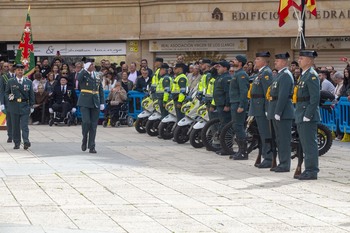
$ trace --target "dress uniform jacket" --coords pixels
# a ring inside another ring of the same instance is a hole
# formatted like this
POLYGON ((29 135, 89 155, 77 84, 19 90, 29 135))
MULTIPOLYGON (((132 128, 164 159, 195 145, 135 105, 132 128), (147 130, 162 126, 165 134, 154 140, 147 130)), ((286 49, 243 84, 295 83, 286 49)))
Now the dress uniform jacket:
POLYGON ((299 123, 303 122, 303 116, 307 117, 311 121, 319 122, 320 120, 319 106, 320 96, 320 81, 316 72, 313 68, 309 68, 311 69, 306 70, 304 74, 300 78, 297 84, 298 88, 297 93, 297 99, 295 115, 295 123, 299 123))
POLYGON ((248 115, 251 116, 265 116, 265 112, 267 112, 267 106, 268 104, 266 100, 266 95, 268 88, 272 83, 273 82, 271 69, 269 67, 265 66, 260 70, 258 74, 254 79, 252 84, 251 95, 250 106, 248 115))
POLYGON ((84 71, 81 71, 78 78, 81 91, 78 101, 78 106, 82 107, 93 108, 99 108, 101 104, 104 104, 104 94, 102 86, 102 80, 98 77, 96 72, 92 72, 91 76, 86 70, 82 70, 84 71))
POLYGON ((232 77, 231 76, 228 72, 226 72, 216 78, 214 85, 213 100, 215 102, 215 106, 225 106, 230 107, 230 101, 229 92, 230 82, 232 77))
POLYGON ((10 75, 7 73, 6 73, 1 76, 0 77, 0 103, 4 105, 6 108, 8 105, 8 100, 9 99, 5 98, 5 92, 6 86, 8 82, 9 78, 10 80, 10 75))
POLYGON ((77 103, 77 96, 73 86, 70 86, 66 85, 66 90, 63 94, 62 92, 61 85, 56 85, 53 92, 51 101, 50 102, 49 107, 51 108, 53 104, 60 104, 64 102, 70 103, 71 107, 74 108, 76 107, 77 103))
POLYGON ((292 102, 293 89, 294 85, 294 80, 292 74, 287 67, 282 69, 274 80, 270 87, 270 97, 268 109, 268 119, 273 120, 275 115, 275 114, 279 115, 281 119, 294 119, 294 108, 292 102))
POLYGON ((10 79, 8 80, 8 84, 6 87, 5 94, 5 98, 9 99, 8 98, 10 94, 14 94, 14 99, 10 101, 9 102, 8 106, 7 111, 13 114, 23 115, 26 114, 29 116, 31 107, 33 106, 35 102, 35 98, 32 85, 32 81, 26 78, 22 77, 22 84, 19 84, 16 78, 10 79))
POLYGON ((230 103, 239 103, 239 107, 244 109, 247 107, 248 101, 247 95, 249 86, 249 77, 247 73, 242 69, 238 69, 235 73, 232 78, 230 84, 229 94, 230 98, 230 103))

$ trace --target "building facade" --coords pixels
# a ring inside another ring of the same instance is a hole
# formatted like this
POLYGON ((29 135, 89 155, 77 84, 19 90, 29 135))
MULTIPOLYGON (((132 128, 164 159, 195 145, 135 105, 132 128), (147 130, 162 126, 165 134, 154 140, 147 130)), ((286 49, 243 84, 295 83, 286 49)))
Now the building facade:
MULTIPOLYGON (((293 59, 297 59, 299 43, 295 43, 298 33, 298 19, 301 13, 290 10, 289 21, 282 27, 278 27, 278 0, 219 0, 215 1, 201 0, 122 0, 118 1, 104 0, 100 1, 94 0, 69 0, 54 1, 32 0, 30 12, 36 57, 54 56, 58 50, 64 56, 108 56, 129 62, 147 58, 151 64, 155 56, 163 56, 167 62, 172 63, 176 60, 176 55, 185 54, 187 62, 202 56, 231 59, 235 54, 246 54, 252 61, 256 52, 266 50, 273 54, 287 51, 291 54, 293 59)), ((319 56, 316 62, 318 66, 332 65, 339 69, 344 67, 344 63, 339 58, 350 56, 350 0, 317 0, 317 18, 306 12, 306 47, 319 51, 319 56)), ((7 51, 16 47, 21 36, 28 6, 24 5, 24 1, 0 0, 1 7, 0 12, 0 48, 2 55, 6 56, 7 51)))

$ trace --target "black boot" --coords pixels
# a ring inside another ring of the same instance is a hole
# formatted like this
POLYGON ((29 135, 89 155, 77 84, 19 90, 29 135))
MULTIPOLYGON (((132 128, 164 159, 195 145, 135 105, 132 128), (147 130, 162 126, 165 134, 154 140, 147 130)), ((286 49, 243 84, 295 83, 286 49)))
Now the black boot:
POLYGON ((239 150, 235 155, 233 158, 235 160, 247 160, 248 158, 247 148, 247 144, 245 140, 246 139, 237 139, 238 147, 239 145, 239 150))

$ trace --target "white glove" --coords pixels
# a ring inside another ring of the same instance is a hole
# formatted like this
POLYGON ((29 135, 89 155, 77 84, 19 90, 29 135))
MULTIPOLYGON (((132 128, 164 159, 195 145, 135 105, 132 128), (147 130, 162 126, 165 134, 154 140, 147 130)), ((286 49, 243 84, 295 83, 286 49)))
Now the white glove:
POLYGON ((31 115, 34 111, 34 108, 32 107, 30 110, 31 115))
POLYGON ((105 108, 104 104, 100 104, 100 109, 102 112, 105 108))
POLYGON ((0 111, 2 111, 6 108, 5 107, 2 103, 2 105, 0 105, 0 111))
POLYGON ((50 114, 54 113, 53 109, 51 108, 49 108, 49 113, 52 113, 50 114))
POLYGON ((76 108, 72 108, 71 112, 74 113, 76 112, 76 108))
POLYGON ((304 116, 303 118, 303 122, 309 122, 310 120, 310 119, 304 116))
POLYGON ((265 112, 266 117, 267 117, 268 113, 269 112, 265 112))
POLYGON ((277 114, 275 114, 274 118, 276 119, 274 120, 280 121, 280 116, 277 114))

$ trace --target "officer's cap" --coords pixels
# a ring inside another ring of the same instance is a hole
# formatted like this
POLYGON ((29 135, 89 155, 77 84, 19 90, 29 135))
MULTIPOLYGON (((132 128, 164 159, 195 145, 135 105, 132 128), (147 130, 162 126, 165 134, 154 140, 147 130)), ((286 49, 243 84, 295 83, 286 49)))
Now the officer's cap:
POLYGON ((256 53, 256 57, 270 57, 271 56, 269 52, 267 51, 263 51, 265 52, 260 52, 256 53))
POLYGON ((175 66, 175 68, 180 68, 184 69, 185 68, 185 64, 181 63, 177 63, 175 66))
POLYGON ((275 58, 278 59, 288 59, 290 56, 288 52, 284 53, 278 54, 275 54, 275 58))
POLYGON ((238 61, 243 63, 244 66, 247 62, 247 60, 246 56, 242 55, 237 55, 236 58, 238 61))
POLYGON ((15 65, 15 60, 11 59, 9 60, 8 61, 9 64, 15 65))
POLYGON ((62 76, 61 75, 60 80, 62 79, 66 79, 64 80, 68 81, 68 77, 66 76, 62 76))
POLYGON ((164 58, 157 57, 155 58, 155 62, 162 62, 162 64, 164 60, 162 59, 164 58))
POLYGON ((163 63, 160 68, 169 69, 169 65, 167 63, 163 63))
POLYGON ((26 67, 22 64, 16 64, 14 65, 15 69, 23 69, 26 67))
POLYGON ((223 66, 221 67, 226 67, 228 70, 230 67, 230 63, 225 60, 223 60, 219 62, 219 65, 223 66))
POLYGON ((214 61, 213 60, 210 64, 212 66, 216 66, 214 65, 220 64, 218 62, 214 61))
POLYGON ((203 64, 211 64, 211 60, 206 58, 203 58, 202 61, 203 64))
POLYGON ((309 57, 314 58, 318 56, 317 52, 312 50, 302 50, 299 52, 299 56, 309 57))

